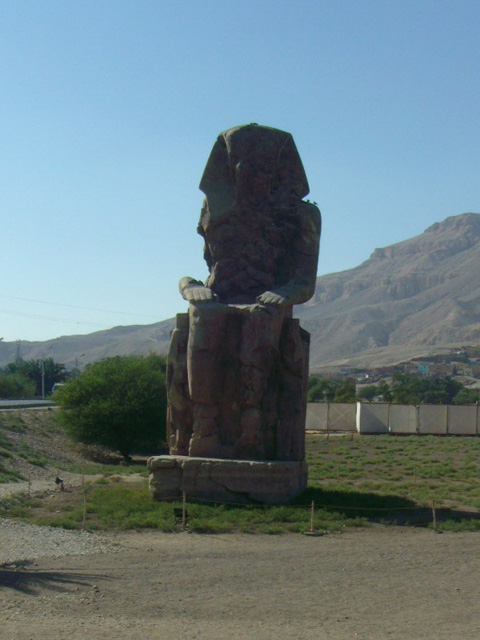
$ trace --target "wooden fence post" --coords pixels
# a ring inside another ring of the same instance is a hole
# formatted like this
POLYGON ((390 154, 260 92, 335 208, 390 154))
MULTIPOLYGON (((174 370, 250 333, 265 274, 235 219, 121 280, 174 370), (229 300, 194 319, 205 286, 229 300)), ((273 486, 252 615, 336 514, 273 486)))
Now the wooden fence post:
POLYGON ((87 495, 86 488, 84 485, 83 494, 83 508, 82 525, 81 530, 84 531, 85 529, 86 524, 87 506, 87 495))
POLYGON ((187 499, 185 490, 182 493, 182 530, 185 531, 186 529, 186 503, 187 499))

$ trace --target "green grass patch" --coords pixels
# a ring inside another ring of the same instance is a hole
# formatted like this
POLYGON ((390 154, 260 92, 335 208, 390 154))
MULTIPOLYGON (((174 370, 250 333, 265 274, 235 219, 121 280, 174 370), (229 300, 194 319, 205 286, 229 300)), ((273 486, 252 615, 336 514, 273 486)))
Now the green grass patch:
POLYGON ((439 530, 477 530, 480 514, 465 515, 465 510, 480 509, 480 439, 465 437, 405 436, 397 437, 389 435, 367 436, 342 436, 331 438, 316 434, 307 434, 307 458, 309 466, 309 490, 317 493, 319 503, 334 500, 338 505, 358 509, 359 514, 373 520, 396 524, 426 524, 431 517, 430 510, 433 502, 439 510, 439 530))
MULTIPOLYGON (((136 530, 149 528, 167 532, 180 531, 182 526, 175 520, 174 508, 181 508, 181 503, 153 501, 145 482, 131 486, 121 482, 104 485, 90 484, 87 488, 86 515, 86 528, 92 530, 136 530)), ((189 531, 200 533, 222 533, 239 532, 272 534, 307 531, 310 527, 310 506, 306 504, 281 506, 223 505, 188 503, 187 510, 189 531)), ((83 493, 79 491, 66 497, 60 494, 55 498, 63 503, 46 504, 40 500, 29 507, 28 500, 19 502, 15 500, 5 504, 4 515, 20 518, 30 523, 74 529, 81 528, 83 520, 83 493)), ((316 509, 313 527, 322 531, 338 531, 348 527, 364 526, 368 522, 357 514, 347 514, 326 509, 316 509)))
POLYGON ((31 513, 33 508, 41 505, 42 503, 41 499, 28 497, 26 493, 21 492, 2 498, 0 501, 0 517, 27 518, 31 513))
POLYGON ((137 474, 143 477, 147 477, 146 463, 133 463, 128 465, 120 464, 107 464, 88 462, 83 465, 81 464, 76 464, 64 465, 64 470, 73 473, 88 475, 94 475, 101 474, 106 477, 109 477, 115 475, 133 475, 137 474))
POLYGON ((464 437, 406 436, 398 437, 388 435, 327 438, 322 435, 308 434, 307 439, 307 460, 309 464, 309 485, 313 488, 329 488, 336 485, 349 490, 402 497, 420 505, 430 505, 433 499, 438 505, 446 502, 466 506, 477 507, 480 496, 480 439, 464 437))
MULTIPOLYGON (((241 532, 270 534, 307 531, 310 527, 310 504, 315 501, 314 528, 320 531, 337 531, 374 522, 386 524, 428 526, 432 519, 431 506, 435 503, 439 530, 450 531, 480 529, 480 493, 480 439, 464 437, 404 436, 341 436, 328 438, 322 435, 307 434, 307 458, 309 466, 309 486, 305 493, 286 506, 217 505, 188 503, 188 525, 190 530, 201 533, 241 532)), ((126 475, 134 474, 147 475, 144 464, 121 465, 93 463, 69 468, 85 475, 100 474, 88 487, 86 527, 90 529, 133 529, 152 528, 164 531, 179 531, 172 509, 181 507, 179 503, 153 501, 144 481, 121 479, 126 475)), ((78 491, 63 497, 59 494, 52 503, 60 506, 34 506, 25 517, 30 521, 71 528, 80 528, 83 518, 83 494, 78 491)), ((5 513, 19 518, 17 511, 7 508, 5 513)))
POLYGON ((0 461, 0 483, 4 483, 17 482, 24 479, 22 475, 17 471, 15 469, 11 469, 7 467, 0 461))
MULTIPOLYGON (((188 530, 205 533, 223 533, 236 531, 249 532, 263 532, 275 530, 279 532, 304 531, 310 526, 310 510, 308 506, 291 505, 287 506, 216 505, 188 503, 188 530)), ((132 487, 121 485, 94 488, 88 498, 88 511, 96 520, 109 528, 125 529, 150 527, 166 531, 176 530, 173 508, 180 508, 180 503, 162 502, 154 502, 146 486, 132 487)), ((358 525, 359 518, 350 519, 341 513, 337 514, 322 510, 318 510, 315 515, 314 526, 322 529, 337 530, 350 525, 358 525)))
POLYGON ((11 411, 13 412, 2 412, 3 414, 0 420, 0 428, 18 433, 23 433, 27 431, 27 427, 23 418, 21 414, 11 411))

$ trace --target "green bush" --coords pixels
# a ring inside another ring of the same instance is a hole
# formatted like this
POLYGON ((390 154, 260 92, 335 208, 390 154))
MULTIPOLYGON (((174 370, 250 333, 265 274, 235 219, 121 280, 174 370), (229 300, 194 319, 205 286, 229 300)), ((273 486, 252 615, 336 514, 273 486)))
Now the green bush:
POLYGON ((60 408, 59 416, 67 431, 74 439, 85 444, 99 444, 113 451, 117 451, 129 462, 132 453, 157 453, 161 447, 165 437, 166 404, 165 359, 156 355, 147 356, 120 356, 103 360, 90 366, 76 378, 59 388, 54 397, 60 408))

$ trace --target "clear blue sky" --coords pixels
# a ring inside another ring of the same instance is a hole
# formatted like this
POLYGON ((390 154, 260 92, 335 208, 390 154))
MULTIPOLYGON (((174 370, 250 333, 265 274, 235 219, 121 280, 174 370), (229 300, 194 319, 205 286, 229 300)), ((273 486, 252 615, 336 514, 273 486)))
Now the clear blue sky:
POLYGON ((165 319, 186 309, 176 287, 181 276, 206 277, 201 238, 195 232, 203 195, 197 187, 210 150, 220 130, 252 121, 292 132, 309 178, 311 196, 322 210, 324 225, 318 274, 348 269, 364 261, 374 249, 417 235, 434 222, 468 211, 480 212, 480 3, 473 0, 327 0, 81 0, 2 1, 0 5, 0 198, 3 222, 1 250, 0 336, 7 340, 43 340, 63 335, 85 333, 122 324, 145 324, 165 319))

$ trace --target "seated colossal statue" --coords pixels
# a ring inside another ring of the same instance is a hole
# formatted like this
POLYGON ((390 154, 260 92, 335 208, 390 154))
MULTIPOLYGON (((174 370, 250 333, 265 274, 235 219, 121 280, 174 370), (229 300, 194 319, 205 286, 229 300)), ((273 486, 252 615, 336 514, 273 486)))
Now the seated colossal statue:
POLYGON ((219 135, 210 154, 200 185, 205 197, 197 232, 204 238, 204 256, 210 273, 204 283, 188 276, 180 281, 180 292, 189 305, 188 314, 178 314, 170 345, 167 382, 169 401, 167 421, 168 444, 172 455, 249 460, 303 460, 309 336, 292 317, 292 307, 310 299, 314 293, 321 226, 320 212, 315 205, 303 200, 309 189, 304 170, 292 136, 287 132, 254 124, 229 129, 219 135))

